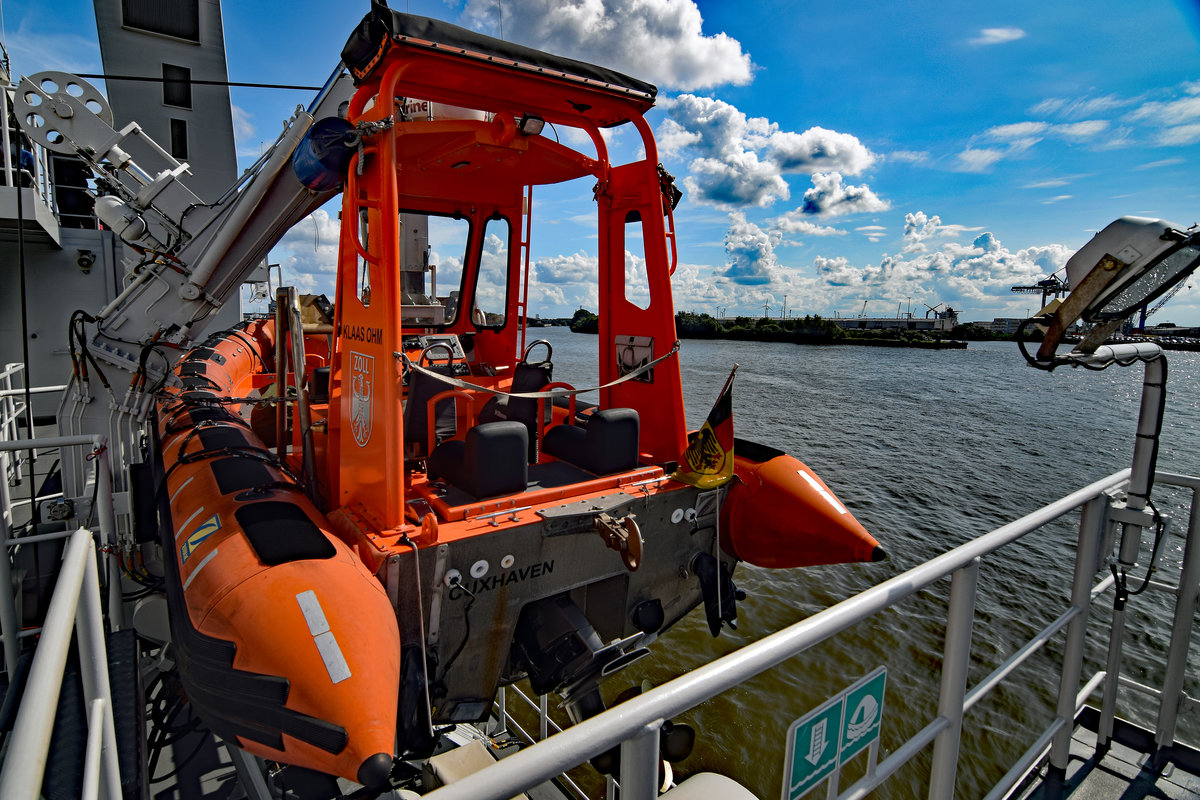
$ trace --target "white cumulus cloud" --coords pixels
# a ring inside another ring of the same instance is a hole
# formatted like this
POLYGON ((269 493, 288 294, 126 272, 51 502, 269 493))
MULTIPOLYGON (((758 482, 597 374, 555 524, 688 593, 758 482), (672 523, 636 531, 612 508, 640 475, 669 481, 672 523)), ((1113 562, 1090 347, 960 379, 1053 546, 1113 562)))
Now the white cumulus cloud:
POLYGON ((469 0, 462 15, 465 23, 494 35, 503 27, 504 38, 544 50, 607 66, 665 87, 686 91, 727 84, 746 85, 753 79, 753 63, 739 42, 723 32, 704 33, 701 11, 692 0, 575 0, 547 3, 543 0, 510 0, 499 6, 492 0, 469 0))
POLYGON ((778 131, 771 134, 767 147, 767 157, 786 172, 810 173, 833 170, 850 175, 859 175, 875 162, 876 156, 855 136, 818 127, 813 127, 801 133, 778 131))
POLYGON ((684 187, 692 199, 722 206, 752 205, 757 206, 768 206, 780 199, 787 199, 790 195, 789 186, 772 164, 760 162, 754 152, 748 151, 721 159, 711 158, 695 159, 690 166, 691 173, 683 179, 684 187))
POLYGON ((778 233, 764 230, 754 223, 748 221, 742 212, 730 213, 730 226, 725 236, 724 245, 726 257, 726 268, 724 276, 736 283, 748 285, 757 285, 769 283, 778 264, 774 249, 781 241, 778 233))
POLYGON ((841 174, 834 172, 817 174, 812 175, 813 187, 805 192, 802 210, 806 213, 824 217, 841 216, 855 213, 884 211, 890 207, 890 203, 879 197, 866 185, 857 186, 844 184, 841 174))
POLYGON ((733 105, 717 99, 685 94, 662 102, 670 116, 659 126, 658 135, 663 155, 690 158, 689 175, 683 180, 691 200, 726 207, 741 205, 767 206, 790 197, 789 185, 783 175, 791 173, 816 174, 860 174, 878 159, 856 136, 815 126, 802 132, 782 131, 777 124, 763 117, 748 117, 733 105))
POLYGON ((939 215, 928 215, 923 211, 905 214, 905 223, 903 235, 904 244, 903 253, 910 253, 926 252, 928 248, 925 242, 930 239, 937 237, 948 238, 955 237, 964 232, 975 232, 983 229, 979 227, 969 227, 957 224, 944 224, 939 215))

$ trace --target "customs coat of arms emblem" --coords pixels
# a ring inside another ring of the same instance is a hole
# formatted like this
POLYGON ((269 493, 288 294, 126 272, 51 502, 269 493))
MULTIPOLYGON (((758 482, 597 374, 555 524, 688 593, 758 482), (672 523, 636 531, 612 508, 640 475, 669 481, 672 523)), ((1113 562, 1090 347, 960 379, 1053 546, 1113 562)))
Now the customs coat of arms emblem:
POLYGON ((371 436, 373 419, 372 406, 374 375, 374 357, 350 350, 351 419, 350 420, 352 433, 355 441, 360 447, 366 446, 371 436))

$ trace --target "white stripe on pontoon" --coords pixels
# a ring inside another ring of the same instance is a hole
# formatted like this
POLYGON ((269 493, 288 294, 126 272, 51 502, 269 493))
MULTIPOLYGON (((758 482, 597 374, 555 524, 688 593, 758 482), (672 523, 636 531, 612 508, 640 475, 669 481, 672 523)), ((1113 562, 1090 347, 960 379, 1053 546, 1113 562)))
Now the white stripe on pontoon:
POLYGON ((184 583, 182 588, 185 593, 198 574, 219 552, 215 547, 192 571, 187 579, 184 583))
POLYGON ((351 673, 342 651, 331 629, 318 598, 313 590, 307 590, 296 595, 296 599, 304 616, 309 629, 314 638, 314 642, 322 658, 332 683, 336 684, 350 677, 351 673))
POLYGON ((826 489, 815 479, 803 470, 797 470, 798 474, 806 480, 813 489, 817 492, 832 506, 837 510, 839 514, 844 514, 848 513, 847 509, 826 489))
POLYGON ((178 536, 183 535, 189 524, 199 515, 204 512, 204 508, 200 507, 178 528, 176 535, 178 536))
POLYGON ((177 497, 182 490, 196 478, 195 474, 183 482, 172 495, 169 500, 169 503, 174 503, 177 497))

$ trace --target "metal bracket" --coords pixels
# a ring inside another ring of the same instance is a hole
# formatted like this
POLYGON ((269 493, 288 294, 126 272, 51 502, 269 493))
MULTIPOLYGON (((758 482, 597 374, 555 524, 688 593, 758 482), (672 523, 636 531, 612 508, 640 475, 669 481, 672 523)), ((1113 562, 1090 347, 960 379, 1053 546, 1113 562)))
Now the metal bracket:
POLYGON ((1139 526, 1145 528, 1152 527, 1156 524, 1154 515, 1144 510, 1136 510, 1130 509, 1122 505, 1115 505, 1110 509, 1109 516, 1109 521, 1139 526))
POLYGON ((429 625, 427 633, 427 637, 431 647, 436 647, 439 639, 441 610, 445 588, 444 577, 445 579, 449 548, 445 543, 437 546, 432 588, 429 625))
POLYGON ((639 527, 633 513, 618 519, 607 513, 599 513, 595 519, 595 528, 609 548, 620 553, 623 562, 629 571, 636 571, 642 563, 643 543, 639 527))

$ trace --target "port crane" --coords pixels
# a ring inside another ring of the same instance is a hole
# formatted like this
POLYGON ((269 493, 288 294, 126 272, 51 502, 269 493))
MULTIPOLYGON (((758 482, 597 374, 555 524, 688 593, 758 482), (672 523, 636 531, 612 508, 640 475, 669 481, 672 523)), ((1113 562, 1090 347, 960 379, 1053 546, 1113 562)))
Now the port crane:
POLYGON ((1160 310, 1182 289, 1186 287, 1190 288, 1190 284, 1184 282, 1180 282, 1163 295, 1153 307, 1143 306, 1139 314, 1138 331, 1144 332, 1146 324, 1146 320, 1160 310))
POLYGON ((1060 279, 1055 273, 1033 285, 1015 286, 1010 287, 1013 293, 1020 293, 1041 294, 1041 307, 1045 307, 1050 296, 1057 298, 1067 294, 1070 290, 1069 280, 1060 279))

